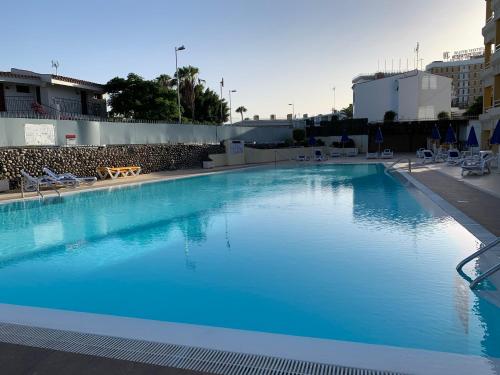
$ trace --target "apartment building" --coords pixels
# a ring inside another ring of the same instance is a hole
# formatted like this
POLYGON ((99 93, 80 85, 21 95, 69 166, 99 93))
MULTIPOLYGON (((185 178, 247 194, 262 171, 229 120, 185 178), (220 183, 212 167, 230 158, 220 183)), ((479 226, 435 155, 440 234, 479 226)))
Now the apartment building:
POLYGON ((481 78, 481 74, 484 68, 484 56, 477 56, 463 60, 458 58, 447 61, 435 61, 426 66, 426 71, 433 74, 447 77, 452 79, 452 92, 451 103, 452 107, 457 107, 461 109, 465 109, 472 105, 477 98, 483 95, 483 83, 481 78))
POLYGON ((483 88, 483 113, 480 117, 482 127, 480 143, 483 148, 488 147, 491 136, 496 124, 500 119, 500 0, 486 0, 486 10, 485 25, 482 30, 485 45, 484 64, 484 70, 482 74, 483 88))

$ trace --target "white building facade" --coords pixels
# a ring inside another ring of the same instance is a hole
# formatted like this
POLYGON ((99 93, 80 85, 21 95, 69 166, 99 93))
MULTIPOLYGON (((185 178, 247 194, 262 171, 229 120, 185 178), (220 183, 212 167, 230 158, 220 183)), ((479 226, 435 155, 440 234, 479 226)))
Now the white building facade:
POLYGON ((435 61, 426 66, 426 71, 430 73, 447 77, 452 79, 452 106, 462 109, 466 109, 474 103, 476 99, 483 95, 482 90, 482 85, 481 74, 484 67, 484 57, 480 56, 463 60, 441 61, 435 61))
POLYGON ((7 112, 18 116, 32 114, 32 113, 41 115, 58 113, 64 115, 84 115, 102 117, 106 117, 106 102, 103 98, 104 87, 100 84, 67 77, 49 74, 41 74, 12 68, 10 72, 0 72, 0 112, 7 112))
POLYGON ((367 118, 369 122, 383 121, 386 111, 393 111, 397 114, 396 118, 400 121, 423 120, 436 119, 440 112, 451 113, 451 79, 446 77, 431 74, 426 72, 416 70, 405 73, 387 76, 375 75, 370 78, 366 76, 353 80, 353 110, 354 118, 367 118))

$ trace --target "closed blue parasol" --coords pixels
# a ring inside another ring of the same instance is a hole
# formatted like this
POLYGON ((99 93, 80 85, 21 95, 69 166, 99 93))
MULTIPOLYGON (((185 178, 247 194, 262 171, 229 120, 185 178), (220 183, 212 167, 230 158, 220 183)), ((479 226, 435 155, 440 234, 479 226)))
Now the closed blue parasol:
POLYGON ((344 143, 342 144, 349 142, 349 137, 348 137, 346 129, 344 129, 342 135, 341 139, 341 143, 344 143))
POLYGON ((471 126, 471 127, 467 141, 467 146, 472 147, 479 147, 479 143, 477 138, 474 126, 471 126))
POLYGON ((440 141, 441 137, 440 131, 439 130, 437 126, 438 125, 435 125, 432 130, 432 139, 435 141, 440 141))
POLYGON ((378 145, 378 150, 380 154, 380 149, 381 145, 384 141, 383 135, 379 126, 378 128, 375 135, 375 143, 379 144, 378 145))
POLYGON ((446 134, 445 143, 451 145, 456 143, 456 138, 455 133, 453 130, 452 126, 450 125, 448 129, 446 134))
POLYGON ((499 120, 494 131, 491 139, 490 142, 491 145, 499 145, 500 143, 500 120, 499 120))

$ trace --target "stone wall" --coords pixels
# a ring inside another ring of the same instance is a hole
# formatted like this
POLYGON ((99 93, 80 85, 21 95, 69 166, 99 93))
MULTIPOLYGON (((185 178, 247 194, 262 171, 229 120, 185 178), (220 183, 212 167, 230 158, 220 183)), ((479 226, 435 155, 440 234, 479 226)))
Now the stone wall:
POLYGON ((159 171, 202 167, 202 162, 209 154, 224 153, 224 147, 216 145, 168 145, 158 144, 156 145, 132 145, 97 147, 41 147, 19 148, 0 148, 0 175, 9 179, 11 188, 19 187, 22 168, 34 176, 41 176, 43 167, 48 167, 58 173, 70 172, 80 176, 96 176, 96 168, 100 166, 116 167, 137 165, 142 167, 143 174, 159 171))

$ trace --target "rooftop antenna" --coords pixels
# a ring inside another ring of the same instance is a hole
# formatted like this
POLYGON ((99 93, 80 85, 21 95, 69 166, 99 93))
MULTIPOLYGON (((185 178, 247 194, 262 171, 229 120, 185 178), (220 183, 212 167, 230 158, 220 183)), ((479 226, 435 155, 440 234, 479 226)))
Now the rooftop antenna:
POLYGON ((59 61, 55 60, 52 60, 51 63, 53 69, 54 67, 55 71, 55 75, 58 75, 58 69, 60 65, 59 61))
POLYGON ((419 43, 418 41, 415 49, 416 57, 416 69, 418 70, 419 57, 420 47, 419 43))

